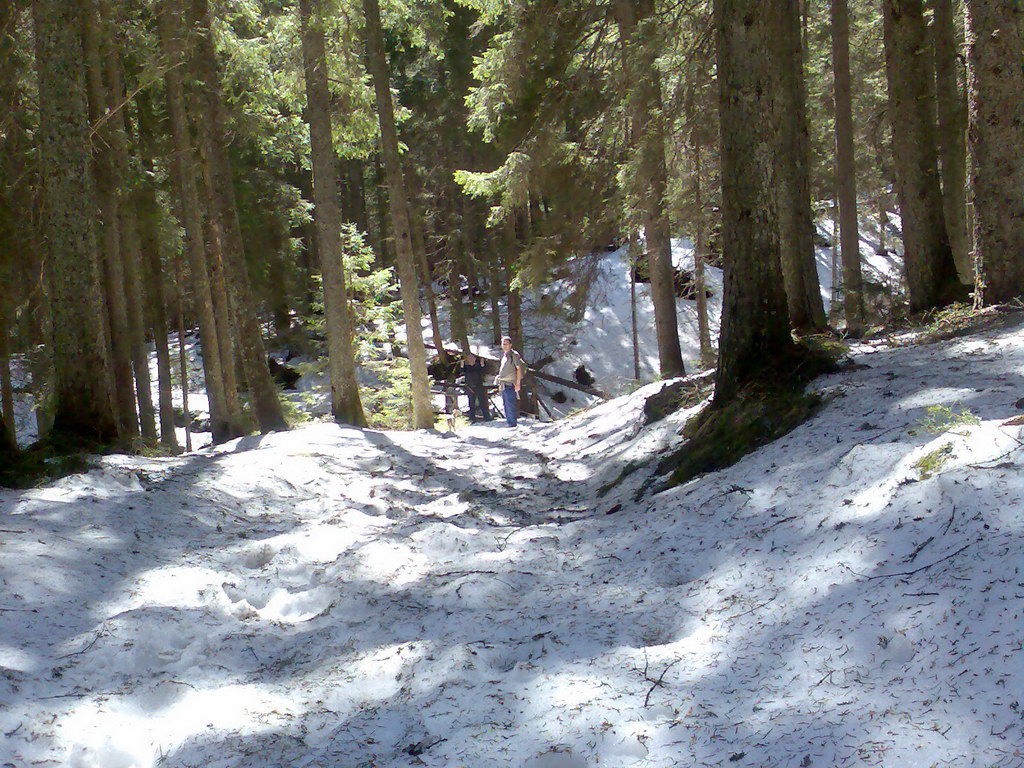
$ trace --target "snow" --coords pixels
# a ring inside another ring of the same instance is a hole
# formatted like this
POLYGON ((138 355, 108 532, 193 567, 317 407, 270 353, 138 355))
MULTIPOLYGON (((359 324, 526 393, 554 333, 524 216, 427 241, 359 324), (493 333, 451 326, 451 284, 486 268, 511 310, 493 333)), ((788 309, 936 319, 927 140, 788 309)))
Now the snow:
POLYGON ((693 408, 643 427, 643 400, 665 385, 658 382, 549 426, 526 420, 518 430, 480 424, 449 433, 374 432, 321 423, 168 458, 107 456, 91 471, 26 491, 0 491, 0 766, 271 768, 441 766, 560 768, 611 766, 1024 766, 1022 723, 1024 512, 1018 401, 1024 369, 1024 321, 1019 316, 968 338, 899 348, 864 344, 854 352, 855 367, 814 383, 829 401, 812 420, 730 468, 662 492, 639 492, 693 408), (929 405, 968 409, 980 420, 937 434, 921 428, 929 405), (946 463, 926 478, 917 460, 946 446, 946 463))
MULTIPOLYGON (((1024 318, 1015 314, 966 338, 920 345, 913 334, 856 346, 849 369, 813 383, 827 403, 813 419, 731 467, 661 493, 652 472, 699 405, 645 426, 643 402, 659 390, 647 286, 639 285, 645 384, 627 395, 632 374, 628 273, 618 252, 596 263, 592 299, 576 327, 527 311, 528 341, 563 357, 546 370, 569 378, 582 361, 616 400, 567 403, 589 408, 550 425, 524 419, 517 430, 492 422, 447 432, 380 432, 316 423, 284 433, 249 437, 175 457, 106 456, 92 470, 29 490, 0 494, 0 767, 141 768, 397 768, 401 766, 563 768, 706 766, 765 768, 890 766, 1020 768, 1024 765, 1024 621, 1022 433, 1018 420, 1024 367, 1024 318), (976 416, 939 433, 924 428, 934 405, 976 416)), ((684 358, 697 357, 694 302, 679 301, 684 358)), ((189 339, 193 411, 204 407, 198 350, 189 339)), ((721 306, 721 272, 710 270, 712 330, 721 306)), ((30 402, 21 399, 18 439, 32 439, 30 402)), ((673 259, 690 269, 693 249, 678 240, 673 259)), ((828 259, 818 253, 823 288, 830 287, 828 259)), ((885 278, 891 267, 883 255, 872 266, 885 278)))

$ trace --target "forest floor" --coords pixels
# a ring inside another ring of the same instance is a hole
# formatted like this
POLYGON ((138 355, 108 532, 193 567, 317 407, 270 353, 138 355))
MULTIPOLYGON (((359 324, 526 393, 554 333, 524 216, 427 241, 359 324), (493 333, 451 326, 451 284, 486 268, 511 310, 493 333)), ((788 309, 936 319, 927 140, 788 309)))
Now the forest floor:
POLYGON ((657 383, 554 424, 471 425, 452 433, 360 431, 326 423, 234 442, 175 458, 104 456, 96 469, 27 491, 0 492, 0 766, 271 768, 706 766, 831 768, 859 766, 1024 766, 1024 476, 1020 400, 1024 392, 1024 317, 1015 315, 959 339, 894 347, 882 341, 857 347, 851 368, 813 383, 828 403, 812 420, 733 466, 656 495, 637 493, 694 408, 643 426, 643 400, 664 386, 657 383))

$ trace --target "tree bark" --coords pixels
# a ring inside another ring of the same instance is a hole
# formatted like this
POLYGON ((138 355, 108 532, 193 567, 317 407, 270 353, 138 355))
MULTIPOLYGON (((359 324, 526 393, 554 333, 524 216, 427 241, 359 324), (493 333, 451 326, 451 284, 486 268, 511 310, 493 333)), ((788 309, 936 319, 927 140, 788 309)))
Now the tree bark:
POLYGON ((111 353, 115 400, 121 432, 129 439, 139 436, 139 425, 136 405, 135 382, 133 377, 127 300, 124 292, 125 273, 121 250, 120 216, 111 121, 107 119, 108 89, 103 79, 102 30, 104 26, 98 3, 93 0, 83 0, 82 35, 85 56, 89 119, 96 133, 96 140, 93 145, 93 163, 100 216, 98 225, 101 267, 111 353))
POLYGON ((222 361, 205 247, 199 195, 194 171, 195 156, 190 137, 180 71, 176 68, 184 59, 173 17, 174 9, 170 0, 165 0, 159 11, 161 47, 171 65, 165 73, 168 112, 171 123, 174 157, 172 161, 185 236, 185 243, 195 297, 194 303, 199 322, 203 353, 203 365, 210 410, 213 442, 224 442, 242 434, 241 426, 233 420, 227 406, 223 366, 231 364, 231 360, 222 361))
POLYGON ((433 287, 434 271, 428 259, 423 229, 422 216, 417 201, 419 197, 419 180, 414 171, 410 170, 405 176, 409 180, 411 188, 408 203, 408 209, 410 213, 410 224, 411 242, 426 303, 434 344, 439 351, 440 358, 445 361, 448 356, 439 320, 437 300, 433 287))
POLYGON ((122 181, 116 187, 120 252, 123 269, 126 302, 129 349, 134 375, 139 421, 142 437, 154 444, 157 438, 155 414, 145 330, 144 310, 146 305, 140 272, 142 260, 137 210, 128 190, 133 183, 128 150, 127 123, 122 105, 125 99, 120 44, 112 34, 108 41, 106 54, 107 90, 107 108, 111 114, 109 138, 116 177, 122 181))
POLYGON ((863 294, 858 224, 856 175, 853 130, 850 64, 849 59, 849 17, 847 0, 831 0, 832 52, 834 84, 836 165, 836 190, 839 213, 840 244, 843 269, 843 303, 847 335, 857 339, 863 334, 864 326, 863 294))
POLYGON ((413 426, 419 430, 433 427, 433 409, 431 405, 425 350, 423 340, 416 268, 412 245, 406 187, 400 163, 397 134, 390 88, 390 75, 384 51, 378 0, 363 0, 367 30, 367 58, 374 86, 381 137, 381 152, 388 184, 388 199, 404 313, 412 383, 413 426))
POLYGON ((798 331, 809 332, 821 331, 827 326, 815 262, 810 184, 810 144, 798 0, 779 0, 773 7, 778 80, 777 84, 776 117, 779 133, 776 169, 782 269, 791 326, 798 331))
POLYGON ((694 172, 693 176, 696 213, 695 227, 696 231, 694 257, 694 278, 698 324, 698 334, 701 364, 703 368, 712 366, 715 355, 711 340, 707 305, 705 264, 706 242, 706 216, 704 210, 704 201, 701 181, 702 171, 702 148, 698 143, 692 147, 694 162, 694 172))
POLYGON ((641 210, 648 255, 651 294, 654 307, 660 369, 663 379, 685 375, 679 339, 671 248, 670 225, 664 202, 667 184, 664 124, 660 116, 662 109, 660 75, 656 65, 657 50, 650 39, 654 30, 654 0, 615 0, 614 10, 623 44, 623 68, 627 75, 631 142, 639 158, 636 175, 629 193, 634 204, 641 210))
POLYGON ((973 283, 973 269, 966 220, 967 165, 966 160, 966 100, 958 82, 958 62, 963 50, 963 41, 958 38, 954 16, 954 3, 950 0, 930 0, 933 13, 932 36, 934 52, 938 122, 937 140, 940 164, 944 212, 949 240, 960 281, 967 285, 973 283))
POLYGON ((178 447, 174 423, 173 392, 168 333, 167 299, 164 283, 159 231, 160 211, 155 189, 151 180, 155 178, 151 105, 144 97, 138 104, 137 152, 144 177, 136 188, 133 203, 136 209, 140 235, 140 249, 143 256, 143 274, 148 307, 147 322, 154 341, 157 361, 159 404, 160 442, 172 451, 177 451, 178 447))
MULTIPOLYGON (((10 330, 8 320, 9 314, 6 308, 5 297, 0 296, 0 422, 6 429, 7 435, 10 439, 10 447, 14 447, 14 437, 16 433, 16 427, 14 415, 14 406, 13 389, 10 365, 10 346, 9 342, 10 330)), ((3 451, 3 438, 0 434, 0 451, 3 451)))
POLYGON ((44 207, 43 222, 49 256, 47 262, 53 323, 54 398, 55 402, 53 437, 113 443, 119 437, 111 386, 110 362, 100 321, 104 309, 100 301, 98 254, 92 223, 96 206, 88 133, 89 125, 85 94, 84 64, 79 33, 82 27, 81 4, 57 0, 33 0, 40 113, 39 150, 44 207))
POLYGON ((721 133, 722 213, 722 243, 725 269, 720 359, 713 405, 721 408, 745 386, 760 379, 777 380, 793 369, 787 362, 797 351, 790 335, 787 304, 781 274, 777 202, 773 187, 775 131, 772 125, 774 67, 779 66, 772 55, 771 0, 715 0, 721 133))
POLYGON ((933 79, 922 0, 883 0, 885 51, 893 142, 893 154, 903 235, 905 267, 912 311, 923 311, 950 303, 961 293, 946 228, 938 171, 933 102, 930 83, 933 79))
POLYGON ((984 304, 1001 303, 1021 296, 1024 291, 1024 95, 1024 74, 1022 70, 1021 6, 1018 0, 968 0, 969 137, 978 291, 984 304))
POLYGON ((192 63, 200 84, 198 96, 203 106, 203 119, 197 121, 200 135, 207 131, 207 151, 205 159, 209 166, 214 206, 212 213, 219 221, 222 238, 224 263, 236 324, 235 339, 248 387, 252 395, 254 414, 262 433, 288 429, 275 384, 269 370, 246 261, 234 192, 233 174, 227 152, 228 135, 221 94, 220 77, 212 35, 212 20, 207 0, 192 0, 192 28, 196 41, 192 63))
POLYGON ((338 180, 337 160, 333 147, 325 43, 316 0, 300 0, 299 6, 302 29, 302 45, 313 170, 314 220, 322 273, 331 382, 332 414, 337 422, 363 427, 367 424, 359 393, 352 323, 340 237, 341 217, 337 196, 338 180))

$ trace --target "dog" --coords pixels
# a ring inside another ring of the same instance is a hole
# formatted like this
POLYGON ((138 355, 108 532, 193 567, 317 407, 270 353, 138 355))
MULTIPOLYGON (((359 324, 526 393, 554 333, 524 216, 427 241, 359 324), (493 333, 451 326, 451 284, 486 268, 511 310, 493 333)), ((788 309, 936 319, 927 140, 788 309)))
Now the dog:
POLYGON ((456 432, 457 419, 461 416, 461 412, 456 407, 452 412, 445 415, 445 419, 447 427, 447 431, 452 432, 456 432))

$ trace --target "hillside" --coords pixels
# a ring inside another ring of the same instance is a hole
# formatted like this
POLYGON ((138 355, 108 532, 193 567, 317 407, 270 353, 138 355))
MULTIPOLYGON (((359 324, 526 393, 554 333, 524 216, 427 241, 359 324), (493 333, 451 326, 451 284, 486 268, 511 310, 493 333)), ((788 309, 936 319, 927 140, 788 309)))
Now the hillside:
POLYGON ((603 766, 1024 766, 1021 696, 1024 650, 1020 409, 1024 363, 1024 320, 1017 314, 963 339, 894 348, 864 345, 849 370, 814 383, 829 401, 815 419, 728 469, 656 495, 633 496, 689 412, 642 427, 643 400, 663 385, 656 383, 562 421, 513 431, 481 425, 452 434, 363 432, 325 424, 240 441, 178 458, 105 457, 96 469, 31 491, 0 491, 0 579, 0 765, 59 765, 73 768, 391 766, 575 768, 603 766), (926 431, 932 405, 974 414, 949 431, 926 431))

